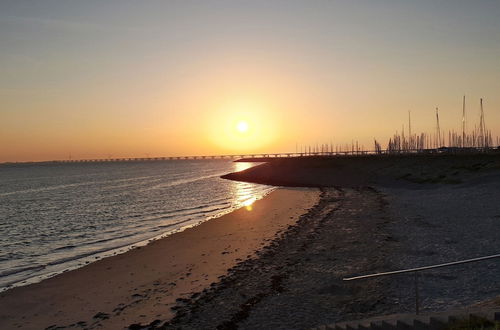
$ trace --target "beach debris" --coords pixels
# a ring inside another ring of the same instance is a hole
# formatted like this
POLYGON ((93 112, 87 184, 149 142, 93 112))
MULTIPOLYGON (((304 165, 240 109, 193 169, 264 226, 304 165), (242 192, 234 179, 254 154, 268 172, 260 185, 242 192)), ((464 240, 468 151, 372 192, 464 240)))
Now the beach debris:
POLYGON ((95 319, 99 319, 104 320, 109 318, 111 316, 108 314, 103 312, 99 312, 92 317, 95 319))

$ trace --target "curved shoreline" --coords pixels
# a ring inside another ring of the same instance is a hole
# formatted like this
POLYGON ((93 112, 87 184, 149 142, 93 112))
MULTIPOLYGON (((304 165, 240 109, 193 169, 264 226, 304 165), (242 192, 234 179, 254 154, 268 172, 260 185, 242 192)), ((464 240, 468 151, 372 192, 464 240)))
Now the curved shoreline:
POLYGON ((14 288, 0 294, 0 328, 13 328, 21 325, 24 329, 38 329, 53 326, 73 326, 118 328, 142 321, 172 315, 170 309, 175 302, 207 287, 240 261, 250 257, 273 239, 275 235, 297 221, 298 217, 318 202, 318 190, 277 189, 261 200, 254 202, 251 211, 245 207, 186 230, 156 241, 144 247, 131 250, 125 253, 100 260, 79 269, 64 273, 36 284, 14 288))
MULTIPOLYGON (((7 276, 24 272, 32 269, 43 270, 43 274, 29 274, 21 279, 10 281, 0 287, 0 293, 5 292, 14 288, 39 283, 45 280, 61 274, 79 269, 99 260, 125 253, 138 247, 143 247, 157 240, 162 239, 190 228, 195 227, 207 221, 218 218, 235 211, 242 206, 231 206, 215 215, 205 216, 197 218, 190 218, 168 225, 171 229, 147 238, 144 238, 134 242, 126 243, 109 248, 103 248, 85 253, 85 254, 54 261, 44 265, 38 265, 21 270, 5 274, 7 276)), ((277 188, 271 188, 271 189, 254 198, 257 200, 264 198, 277 188)))
POLYGON ((382 269, 390 263, 388 259, 395 244, 387 239, 389 219, 387 213, 387 206, 383 196, 373 188, 350 189, 322 188, 320 202, 300 217, 299 221, 258 253, 258 257, 244 261, 230 270, 226 276, 208 290, 179 302, 176 316, 169 322, 144 326, 134 325, 138 329, 305 329, 340 318, 367 314, 376 315, 387 308, 387 301, 383 298, 388 287, 386 282, 378 281, 359 283, 351 285, 341 281, 342 277, 353 272, 360 272, 366 269, 382 269))

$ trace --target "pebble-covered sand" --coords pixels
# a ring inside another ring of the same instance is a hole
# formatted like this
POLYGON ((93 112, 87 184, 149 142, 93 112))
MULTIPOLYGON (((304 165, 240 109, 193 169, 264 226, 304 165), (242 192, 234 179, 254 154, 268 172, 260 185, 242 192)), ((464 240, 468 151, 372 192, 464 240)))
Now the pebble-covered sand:
MULTIPOLYGON (((391 216, 395 221, 389 227, 391 234, 398 243, 399 248, 393 251, 393 264, 398 268, 408 268, 449 262, 497 254, 500 252, 500 173, 492 172, 471 179, 459 184, 434 184, 406 185, 402 187, 380 188, 386 195, 391 216)), ((419 285, 423 311, 441 311, 470 305, 500 296, 500 258, 490 260, 426 271, 420 276, 419 285)), ((414 307, 414 295, 402 295, 401 311, 411 311, 414 307)), ((399 284, 403 292, 410 290, 413 285, 413 279, 407 275, 398 277, 399 284)))
POLYGON ((162 329, 302 329, 321 324, 385 313, 392 309, 395 303, 386 296, 388 282, 377 280, 349 283, 341 281, 343 277, 362 272, 375 272, 393 267, 390 254, 395 245, 387 231, 392 221, 388 214, 387 203, 377 190, 370 189, 342 189, 329 188, 323 189, 321 202, 300 219, 297 225, 291 226, 286 233, 277 238, 269 247, 260 252, 257 258, 242 262, 231 270, 229 274, 209 289, 178 304, 176 318, 165 324, 157 324, 162 329))

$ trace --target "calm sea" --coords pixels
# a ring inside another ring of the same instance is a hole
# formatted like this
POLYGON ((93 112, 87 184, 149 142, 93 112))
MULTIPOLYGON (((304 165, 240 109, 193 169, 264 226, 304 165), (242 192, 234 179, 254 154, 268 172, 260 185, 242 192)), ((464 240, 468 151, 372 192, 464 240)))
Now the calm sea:
POLYGON ((267 186, 236 182, 220 179, 220 175, 245 169, 254 164, 236 163, 225 160, 171 160, 173 161, 141 162, 0 165, 0 291, 15 286, 33 283, 67 270, 77 268, 103 257, 126 251, 135 246, 146 244, 152 240, 197 224, 210 218, 222 215, 262 197, 274 188, 267 186))

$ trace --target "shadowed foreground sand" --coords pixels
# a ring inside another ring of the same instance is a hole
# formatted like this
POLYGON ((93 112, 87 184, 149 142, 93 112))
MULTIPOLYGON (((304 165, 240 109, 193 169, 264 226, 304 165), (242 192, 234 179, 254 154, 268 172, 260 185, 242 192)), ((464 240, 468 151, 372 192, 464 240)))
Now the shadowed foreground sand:
POLYGON ((156 319, 167 320, 173 315, 170 309, 175 303, 207 287, 239 262, 253 256, 257 250, 268 244, 278 234, 296 222, 299 217, 318 202, 320 192, 315 189, 278 189, 263 199, 255 202, 249 210, 244 208, 152 243, 142 248, 137 248, 123 254, 103 259, 84 267, 29 286, 15 288, 0 294, 0 329, 39 329, 62 327, 120 329, 135 323, 148 323, 156 319))

